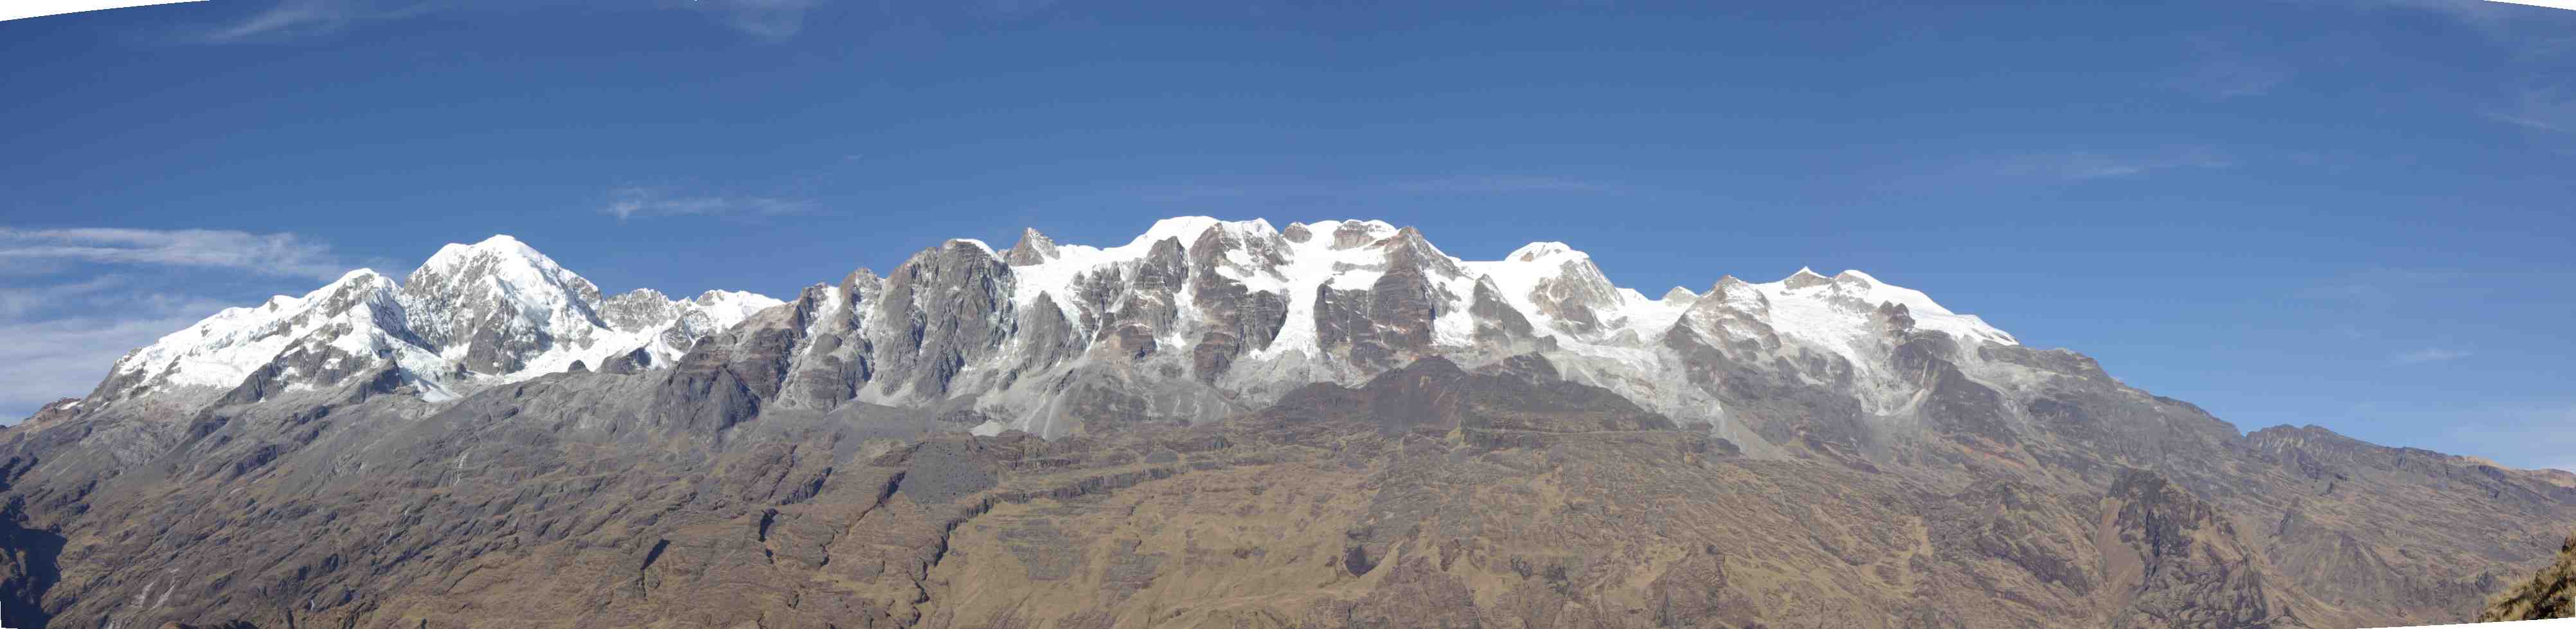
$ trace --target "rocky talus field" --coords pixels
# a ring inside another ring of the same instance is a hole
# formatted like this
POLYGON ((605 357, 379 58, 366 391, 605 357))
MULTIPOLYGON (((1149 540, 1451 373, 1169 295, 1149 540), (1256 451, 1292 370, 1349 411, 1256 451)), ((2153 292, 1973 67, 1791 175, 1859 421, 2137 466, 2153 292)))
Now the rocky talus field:
POLYGON ((2190 404, 2129 387, 2078 352, 2025 347, 2009 333, 1858 270, 1643 292, 1619 287, 1580 250, 1540 241, 1488 262, 1449 255, 1416 230, 1368 220, 1288 224, 1178 217, 1118 247, 1060 244, 1032 229, 1008 249, 960 239, 925 248, 883 275, 864 268, 782 299, 719 290, 680 300, 644 289, 611 295, 515 238, 448 246, 401 280, 360 270, 309 294, 226 311, 106 366, 99 387, 0 431, 0 613, 10 627, 513 628, 1693 627, 1698 628, 2348 628, 2567 614, 2564 536, 2576 521, 2576 476, 2351 439, 2316 426, 2242 430, 2190 404))

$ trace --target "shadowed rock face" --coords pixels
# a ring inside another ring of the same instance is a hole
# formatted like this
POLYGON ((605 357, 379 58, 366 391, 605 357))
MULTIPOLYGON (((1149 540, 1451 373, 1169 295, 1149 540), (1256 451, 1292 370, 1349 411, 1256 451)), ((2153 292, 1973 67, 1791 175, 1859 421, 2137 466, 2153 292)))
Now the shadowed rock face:
POLYGON ((2123 568, 2109 576, 2118 584, 2136 578, 2137 589, 2128 606, 2113 613, 2111 627, 2195 627, 2252 628, 2299 625, 2297 619, 2275 616, 2263 587, 2263 576, 2231 526, 2220 518, 2215 508, 2153 472, 2124 471, 2111 488, 2106 503, 2109 533, 2118 541, 2106 563, 2123 568), (2134 577, 2125 569, 2136 566, 2134 577))
POLYGON ((1032 228, 1025 229, 1021 238, 1004 256, 1006 262, 1015 266, 1022 266, 1040 264, 1060 256, 1054 240, 1032 228))
POLYGON ((856 398, 875 372, 875 341, 865 333, 866 324, 884 293, 884 280, 863 267, 836 284, 818 284, 805 289, 784 314, 755 316, 764 323, 736 326, 735 331, 711 340, 708 344, 716 347, 737 346, 750 340, 739 331, 783 327, 796 345, 787 361, 780 404, 794 408, 828 409, 856 398))
POLYGON ((1315 322, 1320 349, 1365 368, 1384 369, 1400 365, 1430 349, 1439 298, 1420 260, 1413 256, 1393 256, 1382 274, 1363 290, 1341 289, 1329 284, 1317 288, 1315 322))
POLYGON ((1154 242, 1150 251, 1133 271, 1132 278, 1121 299, 1114 286, 1103 285, 1096 289, 1100 295, 1095 302, 1105 305, 1115 298, 1120 301, 1100 324, 1097 339, 1110 354, 1133 360, 1145 359, 1163 349, 1158 340, 1162 333, 1173 328, 1179 316, 1179 295, 1190 273, 1177 237, 1154 242))
POLYGON ((1262 274, 1281 263, 1276 251, 1267 246, 1267 241, 1248 240, 1222 230, 1209 230, 1203 233, 1189 252, 1194 306, 1201 314, 1205 327, 1191 353, 1193 375, 1203 382, 1212 383, 1230 369, 1235 358, 1246 351, 1264 349, 1276 338, 1286 321, 1287 303, 1283 295, 1271 292, 1255 292, 1229 274, 1262 274), (1239 269, 1230 259, 1238 256, 1252 260, 1249 266, 1239 269))
POLYGON ((714 433, 757 416, 765 402, 776 397, 787 375, 787 358, 795 342, 795 331, 777 321, 755 320, 727 334, 727 338, 686 355, 653 392, 653 408, 685 429, 714 433))
MULTIPOLYGON (((1007 253, 962 240, 922 251, 883 278, 864 270, 665 349, 620 351, 571 372, 484 383, 451 401, 417 396, 409 371, 322 343, 292 345, 230 387, 179 403, 145 398, 58 402, 0 439, 0 603, 44 613, 44 626, 691 627, 2360 627, 2467 620, 2481 598, 2541 566, 2576 509, 2576 481, 2427 451, 2376 446, 2309 426, 2243 432, 2193 406, 2123 386, 2083 355, 1994 341, 1927 301, 1862 299, 1880 288, 1858 273, 1755 285, 1731 278, 1645 307, 1583 267, 1550 266, 1500 289, 1512 267, 1450 259, 1409 228, 1349 222, 1281 230, 1230 224, 1165 232, 1116 254, 1027 234, 1007 253), (1848 320, 1828 338, 1801 324, 1848 320)), ((644 291, 599 301, 601 329, 647 332, 688 305, 644 291)), ((2545 587, 2519 609, 2563 609, 2545 587)))
POLYGON ((872 383, 890 397, 943 397, 951 382, 970 359, 995 351, 1014 325, 1010 275, 1007 265, 981 246, 953 240, 945 246, 921 252, 889 274, 869 320, 878 332, 869 336, 885 343, 876 354, 878 372, 884 375, 872 383))

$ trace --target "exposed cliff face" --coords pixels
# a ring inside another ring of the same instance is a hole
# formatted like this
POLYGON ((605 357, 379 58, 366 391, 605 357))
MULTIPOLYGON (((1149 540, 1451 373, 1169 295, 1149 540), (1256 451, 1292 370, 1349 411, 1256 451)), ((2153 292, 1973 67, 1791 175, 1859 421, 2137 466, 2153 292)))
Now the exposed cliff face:
POLYGON ((453 247, 407 282, 358 273, 314 294, 227 313, 126 359, 91 398, 64 401, 0 436, 2 598, 41 610, 57 626, 249 623, 259 626, 836 626, 2357 627, 2467 619, 2480 594, 2530 572, 2576 510, 2576 493, 2556 477, 2287 426, 2246 434, 2193 406, 2124 386, 2079 353, 2026 348, 2002 331, 1860 272, 1714 284, 1653 299, 1617 287, 1581 252, 1544 242, 1489 263, 1448 256, 1417 231, 1364 220, 1289 225, 1173 218, 1118 248, 1058 243, 1031 230, 1007 252, 962 239, 922 250, 882 277, 863 269, 778 303, 715 292, 684 301, 642 290, 609 297, 516 242, 453 247))
POLYGON ((2115 480, 2105 501, 2106 541, 2117 545, 2105 550, 2113 585, 2136 584, 2128 605, 2112 613, 2111 627, 2179 627, 2252 628, 2299 625, 2295 618, 2276 616, 2264 588, 2264 578, 2251 552, 2215 507, 2168 480, 2148 472, 2128 471, 2115 480))

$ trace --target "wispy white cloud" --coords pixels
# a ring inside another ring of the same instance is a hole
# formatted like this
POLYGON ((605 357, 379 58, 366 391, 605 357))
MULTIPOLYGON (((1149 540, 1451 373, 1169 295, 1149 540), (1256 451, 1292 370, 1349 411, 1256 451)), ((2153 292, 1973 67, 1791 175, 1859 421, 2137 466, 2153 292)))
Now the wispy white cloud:
POLYGON ((402 4, 372 0, 283 0, 277 4, 235 21, 205 30, 196 38, 203 43, 226 43, 280 39, 331 33, 357 23, 413 17, 433 11, 436 5, 426 3, 402 4))
POLYGON ((2160 172, 2180 170, 2211 170, 2231 168, 2237 165, 2236 161, 2218 150, 2204 147, 2173 149, 2118 151, 2084 150, 2035 152, 2006 156, 1988 161, 1987 167, 1993 174, 2014 178, 2032 178, 2070 182, 2141 177, 2160 172))
POLYGON ((2470 352, 2447 348, 2433 347, 2418 350, 2396 353, 2390 357, 2390 363, 2398 365, 2410 365, 2447 362, 2469 357, 2470 352))
POLYGON ((2469 25, 2484 28, 2498 27, 2515 17, 2518 11, 2539 10, 2514 6, 2508 3, 2485 0, 2285 0, 2292 3, 2342 9, 2416 11, 2447 17, 2469 25))
POLYGON ((693 7, 716 14, 721 22, 746 34, 773 40, 790 38, 801 32, 806 12, 815 6, 819 0, 695 0, 693 7))
POLYGON ((292 233, 262 234, 228 230, 167 230, 112 228, 47 229, 31 230, 0 227, 0 260, 59 261, 132 265, 157 265, 230 269, 263 274, 333 279, 352 267, 341 263, 325 244, 305 240, 292 233))
POLYGON ((2334 421, 2372 434, 2351 435, 2378 444, 2395 447, 2413 447, 2477 459, 2513 468, 2551 468, 2576 471, 2576 429, 2576 400, 2561 398, 2531 398, 2527 399, 2468 399, 2437 402, 2357 401, 2344 411, 2350 421, 2334 421))
POLYGON ((2576 95, 2569 95, 2566 90, 2551 88, 2524 89, 2516 98, 2502 106, 2485 111, 2485 115, 2492 119, 2532 129, 2563 133, 2576 132, 2576 95))
POLYGON ((2543 467, 2576 471, 2576 459, 2568 454, 2576 451, 2576 432, 2568 429, 2576 424, 2576 401, 2560 399, 2486 402, 2444 406, 2398 408, 2359 413, 2365 417, 2384 423, 2431 427, 2435 428, 2424 443, 2390 444, 2424 447, 2454 454, 2478 456, 2512 467, 2530 468, 2543 467))
POLYGON ((1397 191, 1424 193, 1481 194, 1532 192, 1609 192, 1617 190, 1618 186, 1598 181, 1548 176, 1468 176, 1401 182, 1388 186, 1397 191))
POLYGON ((142 287, 135 278, 121 275, 107 275, 49 284, 18 278, 0 289, 0 337, 11 341, 0 345, 0 423, 15 422, 55 399, 86 395, 124 353, 153 342, 231 304, 204 297, 153 291, 142 287))
POLYGON ((2290 79, 2293 73, 2292 66, 2277 59, 2248 52, 2220 37, 2206 35, 2190 39, 2195 52, 2194 59, 2171 83, 2178 89, 2211 100, 2222 101, 2267 94, 2290 79))
POLYGON ((0 322, 0 338, 13 339, 8 343, 0 343, 0 422, 15 422, 44 404, 61 398, 85 396, 106 374, 110 366, 128 352, 183 328, 222 307, 212 303, 192 303, 155 316, 124 317, 108 316, 76 317, 20 322, 0 322))
POLYGON ((265 234, 222 230, 163 230, 118 228, 22 229, 0 227, 0 262, 33 261, 39 264, 15 265, 0 282, 0 337, 11 341, 0 345, 0 422, 13 421, 52 400, 86 394, 120 356, 238 302, 243 289, 300 293, 351 268, 326 245, 289 232, 265 234))
POLYGON ((2570 53, 2576 53, 2576 37, 2566 33, 2567 10, 2576 4, 2562 0, 2363 0, 2355 6, 2425 12, 2446 17, 2479 33, 2506 51, 2506 55, 2491 62, 2523 71, 2528 77, 2523 87, 2503 86, 2494 94, 2484 97, 2489 104, 2472 107, 2486 118, 2535 130, 2556 133, 2576 133, 2576 96, 2560 84, 2532 87, 2529 83, 2555 80, 2565 74, 2559 70, 2570 53))
POLYGON ((23 279, 11 282, 9 287, 0 288, 0 320, 16 319, 30 313, 55 307, 91 296, 126 283, 128 278, 118 275, 104 275, 88 279, 66 283, 49 284, 31 283, 23 279))
POLYGON ((639 187, 613 189, 610 202, 600 211, 623 221, 633 218, 663 216, 772 215, 801 213, 815 210, 815 204, 807 200, 762 196, 703 196, 675 195, 660 189, 639 187))
POLYGON ((987 17, 999 19, 1018 19, 1038 14, 1057 4, 1057 0, 977 0, 968 6, 987 17))
POLYGON ((2402 295, 2422 292, 2442 283, 2458 279, 2461 274, 2450 271, 2424 269, 2373 269, 2313 283, 2293 293, 2293 297, 2324 302, 2334 302, 2373 308, 2382 308, 2395 304, 2402 295))
POLYGON ((2243 58, 2231 59, 2210 59, 2197 64, 2179 82, 2187 90, 2213 100, 2225 100, 2267 94, 2290 78, 2290 71, 2286 65, 2243 58))
POLYGON ((1374 199, 1393 194, 1492 195, 1534 193, 1583 194, 1622 193, 1630 188, 1616 182, 1546 175, 1467 175, 1383 181, 1344 182, 1232 183, 1195 183, 1144 187, 1137 191, 1146 199, 1159 202, 1199 202, 1211 200, 1293 200, 1328 201, 1358 198, 1374 199))
POLYGON ((517 19, 516 13, 539 6, 579 10, 617 10, 635 8, 683 9, 706 14, 719 23, 752 36, 767 39, 786 39, 802 31, 805 14, 825 0, 664 0, 660 2, 609 6, 565 0, 451 0, 442 2, 427 0, 280 0, 273 5, 232 21, 199 29, 186 39, 199 43, 227 43, 280 41, 334 33, 365 23, 390 21, 450 11, 482 10, 501 15, 494 19, 517 19))

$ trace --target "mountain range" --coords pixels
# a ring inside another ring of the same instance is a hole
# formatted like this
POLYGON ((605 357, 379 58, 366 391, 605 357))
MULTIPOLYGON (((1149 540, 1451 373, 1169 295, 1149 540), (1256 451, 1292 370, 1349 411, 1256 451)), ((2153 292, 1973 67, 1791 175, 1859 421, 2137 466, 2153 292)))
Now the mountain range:
POLYGON ((0 435, 0 606, 28 626, 477 627, 2359 627, 2469 620, 2492 593, 2549 562, 2576 510, 2576 475, 2354 440, 2315 426, 2242 430, 2190 404, 2126 386, 2081 353, 2025 347, 2011 334, 1857 270, 1642 292, 1618 286, 1581 250, 1538 241, 1489 262, 1449 256, 1419 231, 1379 221, 1270 222, 1167 218, 1121 246, 1063 245, 1032 229, 1006 250, 964 238, 925 248, 882 276, 865 268, 782 299, 721 290, 682 300, 644 289, 612 296, 513 237, 446 246, 401 281, 361 269, 308 294, 225 311, 125 356, 89 396, 57 402, 0 435))

